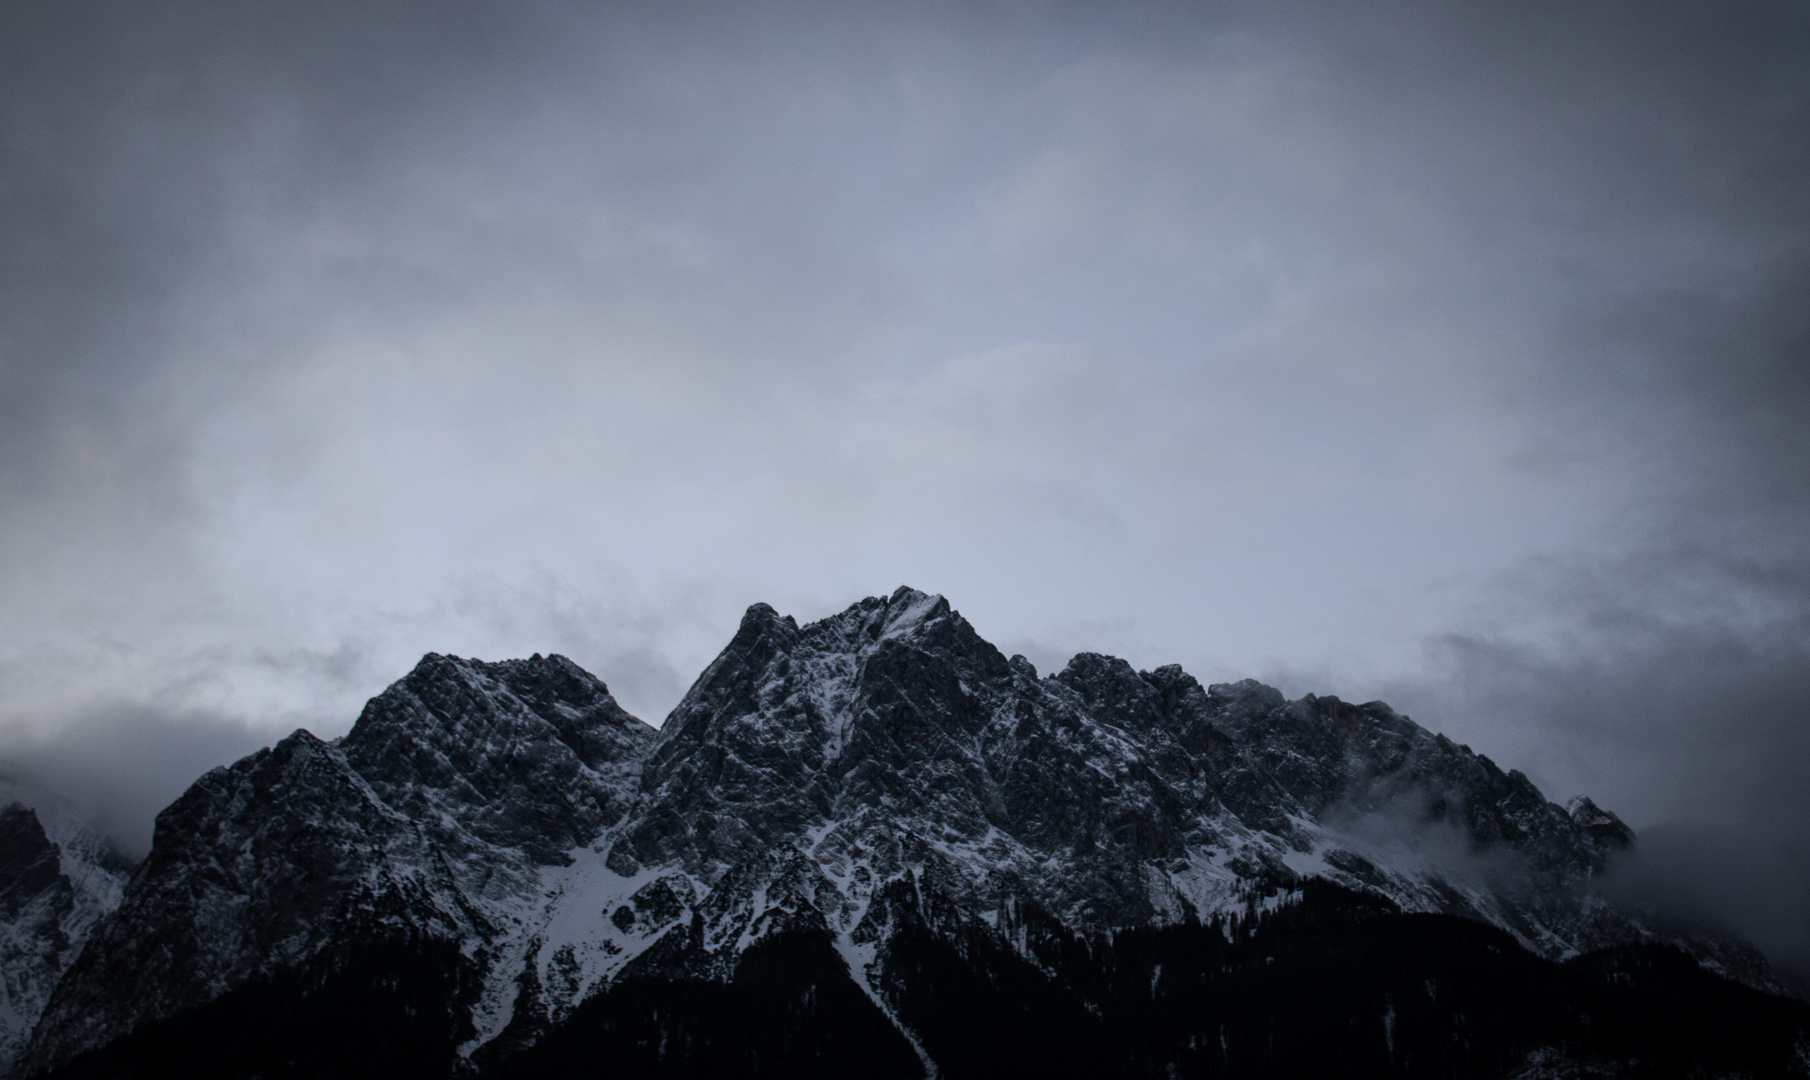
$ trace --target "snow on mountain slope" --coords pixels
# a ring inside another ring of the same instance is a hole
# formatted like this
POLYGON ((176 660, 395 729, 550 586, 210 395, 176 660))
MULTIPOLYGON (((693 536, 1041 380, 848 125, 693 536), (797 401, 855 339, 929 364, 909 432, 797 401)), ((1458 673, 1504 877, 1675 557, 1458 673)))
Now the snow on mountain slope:
MULTIPOLYGON (((901 866, 879 852, 903 839, 946 858, 968 878, 965 898, 984 907, 1020 887, 1076 926, 1128 925, 1241 903, 1252 887, 1305 869, 1387 894, 1415 909, 1483 904, 1504 890, 1484 887, 1485 860, 1425 858, 1399 873, 1375 863, 1392 845, 1441 832, 1463 837, 1466 856, 1488 852, 1543 896, 1588 879, 1631 835, 1617 820, 1588 831, 1520 776, 1422 729, 1379 703, 1359 707, 1314 696, 1292 703, 1254 681, 1204 688, 1175 666, 1141 674, 1117 659, 1084 653, 1053 677, 1039 679, 1027 662, 1002 656, 939 598, 903 590, 802 629, 761 605, 751 609, 734 641, 675 710, 645 768, 644 794, 612 855, 623 864, 676 864, 708 881, 756 850, 805 840, 824 865, 895 877, 901 866)), ((1574 936, 1520 903, 1510 928, 1551 953, 1545 938, 1574 936)))
POLYGON ((373 701, 337 746, 302 733, 201 780, 161 816, 149 860, 57 990, 31 1043, 30 1065, 40 1069, 332 949, 407 935, 455 941, 476 985, 464 1054, 478 1064, 534 1042, 588 998, 627 976, 726 978, 751 944, 787 929, 828 932, 865 993, 890 1010, 887 941, 902 920, 1007 940, 1028 905, 1079 931, 1168 923, 1256 906, 1309 875, 1389 898, 1407 910, 1455 913, 1494 924, 1553 959, 1640 932, 1589 894, 1589 881, 1632 834, 1587 799, 1568 810, 1547 801, 1529 781, 1377 704, 1309 696, 1293 703, 1255 681, 1204 687, 1175 666, 1140 673, 1114 658, 1084 653, 1049 678, 989 645, 941 598, 902 588, 805 627, 758 604, 657 733, 617 707, 604 685, 560 656, 491 664, 433 655, 373 701))
POLYGON ((518 917, 540 901, 541 867, 568 861, 560 849, 620 818, 633 790, 636 762, 656 732, 618 708, 603 684, 560 656, 489 664, 429 654, 412 673, 370 702, 352 732, 334 746, 301 731, 231 767, 212 770, 159 816, 151 852, 115 913, 103 922, 49 1002, 28 1050, 31 1066, 39 1069, 332 950, 374 940, 443 939, 454 941, 480 978, 493 964, 492 942, 507 939, 518 917))
MULTIPOLYGON (((1351 706, 1327 697, 1287 703, 1279 692, 1252 682, 1203 688, 1176 667, 1139 674, 1122 661, 1084 653, 1050 679, 993 649, 941 598, 901 589, 804 628, 759 604, 669 718, 643 768, 641 797, 626 819, 579 853, 584 870, 556 871, 542 930, 518 939, 527 978, 493 985, 478 1040, 528 1041, 612 979, 664 963, 688 972, 727 972, 746 945, 777 928, 810 925, 832 930, 846 955, 865 956, 878 946, 868 907, 882 886, 906 878, 936 896, 954 923, 996 927, 1014 905, 1032 901, 1081 931, 1168 921, 1244 908, 1309 873, 1391 898, 1408 910, 1459 913, 1504 927, 1537 952, 1558 958, 1635 932, 1582 888, 1631 833, 1593 804, 1576 815, 1546 801, 1526 779, 1420 728, 1382 705, 1351 706), (654 880, 670 883, 652 916, 624 901, 654 880)), ((870 988, 869 957, 853 974, 870 988)))
POLYGON ((98 836, 54 820, 48 832, 36 812, 16 802, 0 810, 0 1073, 4 1073, 23 1048, 56 983, 79 952, 96 922, 118 905, 131 865, 98 836))

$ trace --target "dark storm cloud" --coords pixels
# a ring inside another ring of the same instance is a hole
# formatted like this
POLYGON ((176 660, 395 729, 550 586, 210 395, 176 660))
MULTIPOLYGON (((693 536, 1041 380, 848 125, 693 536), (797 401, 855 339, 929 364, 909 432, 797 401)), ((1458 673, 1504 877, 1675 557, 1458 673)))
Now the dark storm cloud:
MULTIPOLYGON (((1694 281, 1662 284, 1636 295, 1612 297, 1593 310, 1577 313, 1564 343, 1576 354, 1595 361, 1562 373, 1554 412, 1558 421, 1576 430, 1575 442, 1634 446, 1648 456, 1648 479, 1664 509, 1655 520, 1663 535, 1698 534, 1758 558, 1785 556, 1800 561, 1810 549, 1810 426, 1810 308, 1803 301, 1810 287, 1810 199, 1769 223, 1767 243, 1748 265, 1725 268, 1694 281)), ((1810 139, 1810 120, 1774 133, 1783 142, 1799 146, 1810 139)), ((1810 178, 1810 163, 1790 170, 1797 179, 1810 178)))
POLYGON ((1530 417, 1529 468, 1561 474, 1607 458, 1626 461, 1625 502, 1605 524, 1625 538, 1620 553, 1562 552, 1530 559, 1479 595, 1473 618, 1431 640, 1428 680, 1386 691, 1394 702, 1533 771, 1558 798, 1586 788, 1653 833, 1616 885, 1637 903, 1744 933, 1799 971, 1810 970, 1810 820, 1801 789, 1810 766, 1810 304, 1810 39, 1802 6, 1623 8, 1581 4, 1531 20, 1512 15, 1464 21, 1448 51, 1453 107, 1492 109, 1500 120, 1471 129, 1495 147, 1566 152, 1504 168, 1481 186, 1556 181, 1561 197, 1542 200, 1545 215, 1505 219, 1545 248, 1557 271, 1550 285, 1571 294, 1549 329, 1552 346, 1510 380, 1503 404, 1530 417))
MULTIPOLYGON (((48 562, 72 544, 101 569, 125 547, 180 548, 195 494, 186 475, 185 402, 172 399, 167 376, 192 333, 195 284, 222 252, 235 180, 262 153, 286 154, 290 195, 323 190, 368 148, 371 133, 343 120, 359 103, 382 110, 414 76, 407 51, 382 47, 412 20, 389 24, 372 12, 292 9, 180 4, 153 10, 128 4, 16 4, 8 7, 0 72, 0 138, 4 155, 4 198, 0 200, 0 493, 9 509, 3 530, 9 547, 48 562), (273 147, 272 130, 297 138, 273 147)), ((30 573, 27 560, 8 558, 7 573, 30 573)))
POLYGON ((13 732, 0 759, 0 798, 21 800, 92 826, 112 838, 127 855, 140 859, 151 846, 153 818, 201 775, 270 743, 267 735, 230 718, 194 713, 174 714, 132 703, 99 708, 54 731, 24 738, 13 732))
POLYGON ((1558 799, 1585 790, 1643 827, 1635 853, 1615 869, 1608 886, 1612 894, 1667 919, 1742 933, 1800 976, 1810 975, 1810 812, 1802 795, 1810 757, 1810 589, 1801 574, 1724 561, 1700 550, 1683 550, 1607 567, 1547 566, 1504 589, 1504 603, 1535 605, 1561 628, 1554 641, 1474 633, 1449 635, 1435 643, 1436 679, 1386 691, 1396 703, 1518 763, 1558 799))

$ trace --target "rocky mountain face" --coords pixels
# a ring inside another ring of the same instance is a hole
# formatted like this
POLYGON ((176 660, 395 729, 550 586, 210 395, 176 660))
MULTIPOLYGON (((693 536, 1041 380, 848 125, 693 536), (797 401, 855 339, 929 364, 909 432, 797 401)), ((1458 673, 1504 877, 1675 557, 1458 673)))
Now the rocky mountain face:
POLYGON ((706 883, 759 852, 804 842, 827 875, 889 878, 927 858, 966 902, 988 911, 1015 894, 1034 896, 1070 925, 1094 929, 1238 907, 1254 892, 1307 873, 1384 893, 1416 910, 1447 910, 1499 923, 1555 956, 1594 943, 1591 913, 1574 904, 1574 892, 1633 836, 1617 819, 1586 801, 1570 812, 1548 802, 1528 780, 1419 727, 1379 702, 1361 706, 1310 696, 1294 703, 1255 681, 1206 688, 1175 666, 1141 674, 1119 659, 1081 653, 1061 672, 1041 680, 1026 660, 1001 656, 941 599, 903 591, 802 629, 762 605, 750 610, 734 640, 675 710, 645 767, 644 798, 612 849, 621 866, 675 864, 706 883), (1459 839, 1463 852, 1445 860, 1439 841, 1459 839))
POLYGON ((0 810, 0 1067, 12 1061, 23 1048, 54 987, 80 951, 95 923, 118 906, 131 865, 98 836, 77 829, 57 829, 54 840, 34 811, 16 802, 0 810))
POLYGON ((158 816, 152 849, 120 903, 52 995, 32 1043, 32 1061, 54 1063, 242 987, 302 968, 322 955, 376 941, 456 941, 478 968, 538 895, 542 868, 570 862, 564 851, 622 819, 634 795, 638 761, 655 739, 655 730, 621 710, 602 683, 561 656, 490 664, 429 654, 410 674, 370 702, 350 733, 333 745, 300 730, 271 748, 206 775, 158 816))
MULTIPOLYGON (((1204 687, 1175 666, 1140 673, 1118 659, 1083 653, 1051 677, 987 644, 942 598, 903 589, 805 627, 758 604, 658 732, 619 709, 603 684, 560 656, 491 664, 434 655, 370 703, 346 738, 327 744, 304 732, 202 779, 159 817, 152 853, 51 993, 18 1068, 19 1075, 124 1076, 143 1055, 182 1053, 196 1075, 313 1075, 346 1067, 334 1045, 400 1075, 589 1075, 607 1061, 615 1075, 985 1074, 1041 1046, 1058 1075, 1250 1074, 1275 1069, 1276 1016, 1223 1008, 1280 993, 1270 967, 1311 929, 1344 944, 1283 965, 1306 988, 1336 973, 1322 965, 1407 937, 1478 957, 1525 956, 1512 977, 1573 1011, 1527 1018, 1479 1044, 1459 1002, 1469 993, 1464 972, 1393 966, 1337 1001, 1283 1010, 1364 1034, 1345 1060, 1373 1061, 1379 1075, 1454 1075, 1452 1042, 1482 1071, 1653 1052, 1637 1031, 1610 1045, 1633 988, 1676 970, 1645 954, 1608 969, 1576 965, 1652 936, 1592 893, 1591 882, 1633 834, 1588 799, 1557 807, 1527 780, 1377 704, 1284 695, 1254 682, 1204 687), (243 1036, 327 1028, 342 1039, 243 1036)), ((1769 1021, 1748 1049, 1810 1063, 1810 1010, 1765 1012, 1688 958, 1693 1000, 1769 1021)))

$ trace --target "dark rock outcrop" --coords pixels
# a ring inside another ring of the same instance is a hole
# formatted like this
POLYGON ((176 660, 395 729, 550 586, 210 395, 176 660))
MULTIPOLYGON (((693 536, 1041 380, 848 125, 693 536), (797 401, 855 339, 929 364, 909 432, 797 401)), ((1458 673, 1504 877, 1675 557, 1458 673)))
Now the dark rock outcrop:
POLYGON ((464 968, 450 984, 479 985, 492 964, 491 943, 514 930, 513 915, 540 895, 540 869, 623 815, 633 794, 640 759, 656 732, 620 709, 603 684, 561 656, 490 664, 429 654, 409 675, 371 701, 351 733, 336 746, 300 730, 269 749, 207 774, 158 817, 152 850, 120 903, 52 995, 27 1053, 30 1068, 43 1069, 251 985, 269 985, 354 943, 414 950, 424 942, 448 942, 464 968))
POLYGON ((54 840, 35 811, 17 802, 0 809, 0 1073, 19 1055, 55 986, 75 960, 96 921, 117 905, 132 865, 97 836, 77 830, 61 830, 54 840))

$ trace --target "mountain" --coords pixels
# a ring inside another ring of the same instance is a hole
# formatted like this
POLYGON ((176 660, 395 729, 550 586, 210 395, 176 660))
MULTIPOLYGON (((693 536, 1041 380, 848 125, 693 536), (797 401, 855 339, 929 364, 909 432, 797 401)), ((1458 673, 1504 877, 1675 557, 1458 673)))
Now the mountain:
POLYGON ((55 839, 49 834, 35 811, 16 802, 0 809, 0 973, 0 1063, 9 1063, 21 1052, 57 981, 75 959, 97 921, 118 906, 131 865, 96 834, 54 823, 55 839))
POLYGON ((1083 653, 1048 678, 985 642, 942 598, 904 589, 805 627, 758 604, 658 731, 622 711, 601 682, 560 656, 493 663, 432 655, 368 705, 349 735, 328 744, 304 731, 202 779, 159 816, 152 851, 51 994, 16 1070, 20 1076, 139 1076, 146 1061, 180 1061, 190 1076, 296 1076, 355 1071, 405 1076, 748 1075, 1205 1075, 1649 1075, 1659 1060, 1703 1072, 1810 1073, 1810 1006, 1765 992, 1763 962, 1738 946, 1683 954, 1596 896, 1591 885, 1634 834, 1586 798, 1555 806, 1526 779, 1378 704, 1284 695, 1252 681, 1204 687, 1175 666, 1140 673, 1115 658, 1083 653), (1698 1026, 1653 1024, 1667 1010, 1694 1015, 1698 1026))

